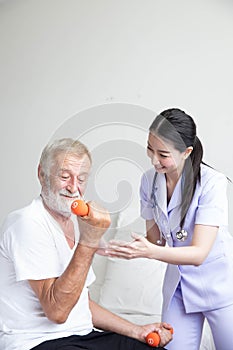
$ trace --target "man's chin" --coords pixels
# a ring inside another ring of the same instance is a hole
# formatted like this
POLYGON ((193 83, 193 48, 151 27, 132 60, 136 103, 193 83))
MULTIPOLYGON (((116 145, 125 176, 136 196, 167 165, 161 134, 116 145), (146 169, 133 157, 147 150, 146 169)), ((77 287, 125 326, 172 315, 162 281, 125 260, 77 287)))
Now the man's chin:
POLYGON ((71 210, 70 212, 66 211, 60 211, 59 214, 65 217, 69 218, 71 215, 71 210))
POLYGON ((71 205, 74 199, 72 200, 71 198, 65 197, 62 198, 62 197, 54 195, 54 194, 42 192, 42 197, 44 202, 49 209, 64 217, 70 217, 71 215, 71 205))
POLYGON ((57 205, 56 204, 54 209, 57 210, 58 213, 64 216, 65 216, 69 217, 71 214, 71 203, 70 203, 66 201, 66 203, 62 203, 57 205))
POLYGON ((47 205, 50 209, 51 210, 64 217, 70 217, 71 215, 71 209, 69 205, 57 205, 57 203, 55 204, 56 203, 52 203, 49 201, 46 203, 47 205))

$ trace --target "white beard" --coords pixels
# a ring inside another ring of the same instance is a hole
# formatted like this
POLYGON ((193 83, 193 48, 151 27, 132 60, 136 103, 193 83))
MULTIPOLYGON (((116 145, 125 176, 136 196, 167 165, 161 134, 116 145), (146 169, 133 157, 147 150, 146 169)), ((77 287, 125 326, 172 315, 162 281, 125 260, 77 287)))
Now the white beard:
POLYGON ((74 200, 80 197, 79 193, 76 193, 72 194, 65 190, 61 190, 61 191, 55 193, 51 191, 50 184, 47 183, 47 185, 45 189, 43 189, 41 194, 43 199, 48 207, 49 208, 66 217, 69 217, 71 214, 71 205, 74 200))

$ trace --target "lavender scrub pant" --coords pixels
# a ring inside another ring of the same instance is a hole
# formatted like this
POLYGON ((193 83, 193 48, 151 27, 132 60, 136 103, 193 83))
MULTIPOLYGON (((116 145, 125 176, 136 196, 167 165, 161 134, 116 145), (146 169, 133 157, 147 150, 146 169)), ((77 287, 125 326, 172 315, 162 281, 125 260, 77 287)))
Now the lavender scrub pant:
POLYGON ((233 304, 226 307, 204 312, 186 313, 185 310, 182 298, 181 290, 178 288, 171 302, 169 309, 163 313, 162 320, 172 325, 174 330, 173 340, 166 346, 167 350, 181 350, 179 349, 187 350, 199 350, 201 339, 204 320, 207 319, 212 332, 216 350, 228 350, 233 349, 233 330, 232 326, 233 322, 233 304))

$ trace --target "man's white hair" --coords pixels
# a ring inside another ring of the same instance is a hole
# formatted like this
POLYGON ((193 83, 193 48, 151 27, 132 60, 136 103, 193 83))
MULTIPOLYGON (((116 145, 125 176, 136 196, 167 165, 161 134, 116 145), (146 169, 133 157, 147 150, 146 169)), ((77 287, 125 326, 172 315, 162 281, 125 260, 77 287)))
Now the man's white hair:
POLYGON ((49 176, 50 172, 50 170, 54 164, 56 158, 58 154, 64 153, 64 155, 69 154, 71 154, 81 158, 86 154, 89 158, 90 162, 92 162, 91 155, 87 147, 82 143, 80 141, 69 138, 65 138, 61 139, 55 140, 46 145, 42 152, 40 160, 40 165, 42 173, 46 176, 49 176))

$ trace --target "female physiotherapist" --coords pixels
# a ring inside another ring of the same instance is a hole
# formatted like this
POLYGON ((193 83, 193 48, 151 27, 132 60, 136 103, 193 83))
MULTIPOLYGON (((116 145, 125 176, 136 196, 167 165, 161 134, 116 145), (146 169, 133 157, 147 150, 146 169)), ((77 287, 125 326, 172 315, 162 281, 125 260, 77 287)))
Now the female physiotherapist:
POLYGON ((147 153, 154 167, 143 175, 141 185, 141 214, 146 221, 147 231, 147 238, 132 233, 134 239, 131 243, 112 241, 109 246, 108 254, 112 256, 129 259, 141 257, 160 260, 168 263, 163 286, 163 307, 162 318, 171 324, 174 328, 174 334, 173 341, 167 345, 167 350, 199 350, 204 318, 207 319, 211 328, 217 350, 228 350, 233 349, 233 268, 232 258, 233 252, 232 238, 228 232, 228 207, 226 194, 227 178, 202 162, 203 150, 201 143, 196 134, 196 126, 192 118, 184 112, 178 109, 169 109, 164 111, 155 118, 149 130, 147 153))

